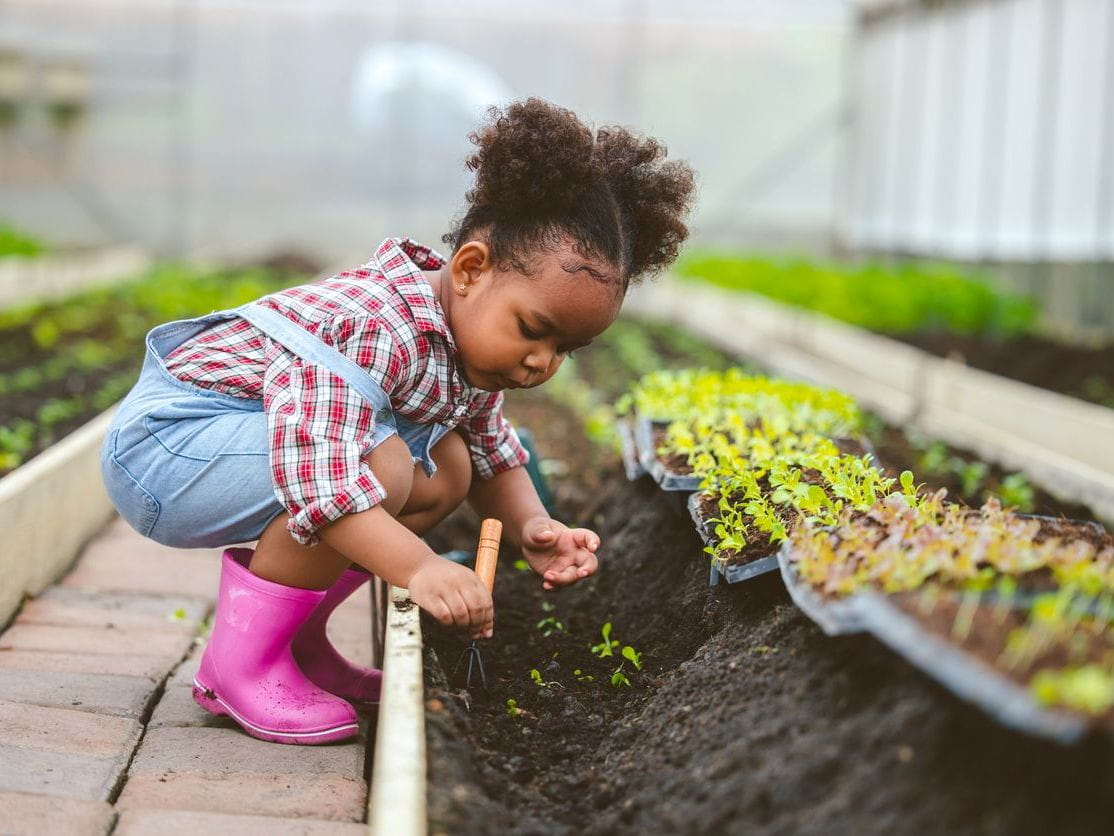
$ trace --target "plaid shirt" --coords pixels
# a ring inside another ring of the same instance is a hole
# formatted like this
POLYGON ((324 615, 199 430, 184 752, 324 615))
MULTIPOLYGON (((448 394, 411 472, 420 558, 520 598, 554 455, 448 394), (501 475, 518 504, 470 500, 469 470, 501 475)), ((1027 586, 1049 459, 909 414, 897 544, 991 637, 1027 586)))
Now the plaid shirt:
MULTIPOLYGON (((528 456, 502 413, 503 393, 476 389, 465 381, 454 362, 456 348, 438 301, 420 269, 439 269, 446 262, 437 252, 407 238, 385 240, 366 265, 320 282, 287 289, 262 298, 261 303, 275 309, 367 370, 389 396, 393 412, 418 423, 437 422, 463 431, 476 472, 483 479, 527 462, 528 456)), ((269 427, 271 471, 277 497, 291 514, 290 533, 300 544, 317 542, 316 530, 344 515, 369 509, 386 498, 385 490, 362 458, 371 450, 375 420, 373 407, 337 376, 321 366, 305 362, 238 317, 212 327, 182 344, 166 357, 167 370, 179 380, 237 397, 262 399, 269 427)))

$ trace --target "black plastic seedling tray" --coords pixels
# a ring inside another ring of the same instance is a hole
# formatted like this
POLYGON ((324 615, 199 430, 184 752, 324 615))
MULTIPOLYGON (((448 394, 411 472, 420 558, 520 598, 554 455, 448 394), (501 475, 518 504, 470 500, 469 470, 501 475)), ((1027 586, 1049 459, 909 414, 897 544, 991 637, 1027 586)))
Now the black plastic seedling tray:
POLYGON ((654 421, 648 418, 640 417, 636 419, 635 440, 642 466, 658 483, 663 491, 689 492, 697 490, 700 486, 700 478, 690 474, 679 474, 669 470, 657 456, 653 440, 654 421))
MULTIPOLYGON (((778 561, 786 587, 794 603, 828 635, 867 632, 960 698, 977 706, 1002 725, 1063 744, 1075 743, 1089 732, 1088 720, 1078 715, 1042 706, 1027 689, 972 655, 932 632, 881 593, 867 591, 842 599, 826 599, 800 578, 790 557, 792 544, 784 543, 778 554, 778 561)), ((1079 523, 1103 531, 1102 527, 1092 523, 1079 523)))
POLYGON ((1025 688, 975 657, 928 630, 883 595, 868 592, 856 596, 855 610, 864 629, 961 699, 976 705, 998 722, 1008 727, 1065 744, 1075 743, 1088 733, 1088 722, 1080 716, 1042 706, 1025 688))
POLYGON ((842 599, 828 599, 818 593, 799 577, 794 564, 790 560, 791 546, 790 542, 784 542, 779 550, 776 557, 785 586, 796 606, 820 627, 829 636, 862 632, 865 628, 859 609, 860 595, 842 599))
POLYGON ((638 446, 635 441, 635 434, 628 420, 622 419, 617 422, 617 428, 621 444, 621 456, 626 476, 629 481, 635 481, 648 473, 640 459, 638 446))
MULTIPOLYGON (((719 567, 714 559, 710 561, 709 586, 715 586, 723 579, 730 584, 745 581, 777 570, 778 566, 777 553, 772 554, 741 564, 731 564, 719 567)), ((688 512, 704 545, 711 545, 714 541, 714 537, 699 512, 699 502, 700 492, 689 494, 687 502, 688 512)))

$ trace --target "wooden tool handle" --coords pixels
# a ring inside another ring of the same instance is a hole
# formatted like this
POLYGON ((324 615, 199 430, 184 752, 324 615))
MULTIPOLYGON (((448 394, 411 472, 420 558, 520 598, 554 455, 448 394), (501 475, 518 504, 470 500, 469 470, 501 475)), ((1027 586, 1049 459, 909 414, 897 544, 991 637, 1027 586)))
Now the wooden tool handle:
POLYGON ((498 519, 488 518, 483 521, 476 554, 475 571, 488 590, 492 592, 497 565, 502 528, 502 524, 498 519))

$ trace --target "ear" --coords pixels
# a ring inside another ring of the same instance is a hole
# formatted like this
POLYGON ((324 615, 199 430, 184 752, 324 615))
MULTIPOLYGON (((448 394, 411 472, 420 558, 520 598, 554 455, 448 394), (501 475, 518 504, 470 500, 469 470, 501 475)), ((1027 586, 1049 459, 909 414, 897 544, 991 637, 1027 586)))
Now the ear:
POLYGON ((452 292, 465 297, 469 290, 481 280, 485 273, 489 272, 491 268, 491 259, 490 248, 484 241, 472 240, 461 245, 450 259, 450 274, 452 282, 452 292))

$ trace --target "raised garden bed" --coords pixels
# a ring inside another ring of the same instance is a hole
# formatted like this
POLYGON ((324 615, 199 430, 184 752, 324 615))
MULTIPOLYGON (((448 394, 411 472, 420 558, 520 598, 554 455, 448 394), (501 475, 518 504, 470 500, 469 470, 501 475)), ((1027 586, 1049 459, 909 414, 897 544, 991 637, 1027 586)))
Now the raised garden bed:
POLYGON ((988 277, 936 265, 820 264, 801 259, 783 260, 712 254, 697 254, 686 257, 678 267, 679 274, 734 290, 755 293, 788 305, 817 312, 913 345, 937 356, 957 358, 974 367, 1049 390, 1114 408, 1114 342, 1100 347, 1074 346, 1042 336, 1038 331, 1036 304, 1024 297, 994 289, 988 277))
POLYGON ((234 306, 307 278, 263 269, 195 272, 183 267, 165 266, 154 269, 138 281, 77 295, 60 302, 46 302, 0 311, 0 476, 12 470, 113 405, 133 384, 143 361, 144 335, 154 324, 234 306))

